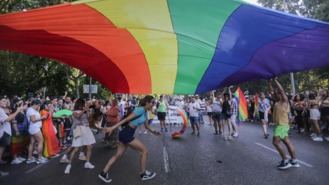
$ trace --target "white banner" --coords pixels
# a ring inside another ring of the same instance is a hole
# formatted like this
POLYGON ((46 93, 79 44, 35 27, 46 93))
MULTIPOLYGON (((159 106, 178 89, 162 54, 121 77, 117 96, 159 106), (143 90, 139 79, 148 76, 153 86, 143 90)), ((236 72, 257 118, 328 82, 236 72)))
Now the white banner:
MULTIPOLYGON (((166 124, 179 125, 183 124, 183 119, 180 115, 177 110, 179 108, 176 106, 169 106, 166 114, 166 124)), ((159 121, 157 117, 157 116, 153 119, 152 123, 159 123, 159 121)))

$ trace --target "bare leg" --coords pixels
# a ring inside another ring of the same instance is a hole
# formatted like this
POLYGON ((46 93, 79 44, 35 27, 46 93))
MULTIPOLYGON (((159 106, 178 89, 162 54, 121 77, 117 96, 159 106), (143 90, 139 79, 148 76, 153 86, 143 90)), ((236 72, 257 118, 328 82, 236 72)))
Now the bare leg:
POLYGON ((212 123, 212 120, 211 122, 212 118, 212 117, 208 115, 209 125, 213 124, 212 123))
POLYGON ((222 132, 224 135, 224 124, 225 120, 220 119, 219 122, 221 134, 222 132))
POLYGON ((314 125, 314 129, 316 130, 314 130, 318 137, 319 136, 321 135, 321 130, 319 126, 318 120, 313 120, 314 125))
POLYGON ((92 145, 85 146, 87 147, 87 157, 86 155, 87 158, 86 162, 90 162, 90 160, 92 153, 92 145))
POLYGON ((218 129, 219 125, 217 120, 214 120, 214 125, 215 133, 217 134, 218 133, 218 129))
POLYGON ((284 151, 280 144, 280 138, 278 137, 273 137, 273 144, 276 148, 280 155, 282 159, 282 160, 286 160, 286 156, 284 151))
POLYGON ((227 121, 228 127, 229 133, 228 131, 229 137, 231 137, 233 133, 233 129, 231 119, 228 119, 227 121))
POLYGON ((103 170, 103 172, 107 173, 115 162, 123 155, 126 150, 127 146, 123 144, 120 141, 118 147, 116 154, 113 156, 111 158, 106 165, 103 170))
POLYGON ((41 159, 42 155, 43 147, 43 142, 44 140, 41 132, 39 132, 33 136, 33 138, 34 136, 38 144, 37 145, 38 159, 41 159))
POLYGON ((34 136, 31 136, 30 139, 31 139, 30 142, 28 149, 28 161, 30 159, 31 161, 33 152, 35 140, 34 136))
POLYGON ((133 141, 128 144, 128 146, 139 152, 140 152, 141 156, 140 157, 140 161, 141 173, 144 173, 146 169, 146 163, 148 152, 146 147, 140 140, 136 139, 133 140, 133 141))
POLYGON ((286 137, 283 141, 283 142, 286 146, 290 155, 292 159, 296 159, 296 154, 295 149, 293 145, 288 137, 286 137))
POLYGON ((268 134, 267 133, 267 122, 264 120, 262 120, 262 124, 264 135, 268 134))
POLYGON ((236 122, 236 118, 237 120, 236 116, 234 116, 231 121, 232 127, 234 131, 233 133, 239 134, 238 133, 238 128, 236 122))
POLYGON ((223 125, 222 129, 222 133, 225 139, 227 139, 226 133, 226 129, 225 128, 227 125, 227 120, 224 119, 222 125, 223 125))
POLYGON ((196 122, 195 126, 198 132, 198 136, 200 133, 199 128, 199 124, 197 123, 196 122))
POLYGON ((75 147, 74 147, 73 151, 71 153, 69 161, 69 164, 71 164, 73 160, 76 153, 77 151, 78 153, 79 148, 75 147))

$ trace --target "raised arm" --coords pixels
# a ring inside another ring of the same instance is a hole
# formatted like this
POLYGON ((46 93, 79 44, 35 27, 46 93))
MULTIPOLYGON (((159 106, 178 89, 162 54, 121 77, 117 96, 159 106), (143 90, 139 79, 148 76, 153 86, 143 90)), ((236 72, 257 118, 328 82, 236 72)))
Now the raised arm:
POLYGON ((289 101, 287 96, 286 95, 286 94, 282 86, 279 82, 277 78, 274 79, 276 80, 274 80, 279 90, 282 97, 283 97, 283 101, 286 102, 290 103, 287 101, 289 101))
POLYGON ((18 113, 22 111, 23 109, 24 111, 24 107, 22 106, 21 106, 17 108, 16 112, 8 116, 9 117, 5 120, 2 121, 5 122, 9 122, 13 120, 14 120, 18 113))
POLYGON ((272 84, 272 80, 269 80, 268 83, 269 91, 272 97, 274 94, 274 90, 272 84))
POLYGON ((230 101, 232 99, 233 95, 232 94, 232 90, 233 86, 231 86, 228 88, 230 101))

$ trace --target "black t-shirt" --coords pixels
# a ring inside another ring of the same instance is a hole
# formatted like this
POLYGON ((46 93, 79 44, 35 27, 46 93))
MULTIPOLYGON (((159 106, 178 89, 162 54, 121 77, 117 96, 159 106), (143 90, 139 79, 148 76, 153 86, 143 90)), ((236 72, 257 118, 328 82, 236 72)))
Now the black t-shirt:
POLYGON ((20 113, 17 114, 15 118, 15 119, 17 122, 17 124, 22 124, 24 122, 25 116, 24 114, 20 112, 20 113))
POLYGON ((222 113, 226 114, 230 112, 230 106, 229 101, 225 101, 223 102, 222 113))

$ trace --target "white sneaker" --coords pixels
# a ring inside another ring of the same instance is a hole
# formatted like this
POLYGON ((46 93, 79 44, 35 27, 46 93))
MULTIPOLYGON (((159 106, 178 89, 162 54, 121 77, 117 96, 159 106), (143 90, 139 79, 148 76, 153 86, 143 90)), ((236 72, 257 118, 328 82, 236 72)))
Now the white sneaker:
POLYGON ((86 162, 84 165, 85 168, 89 169, 93 169, 96 167, 89 162, 86 162))
POLYGON ((22 157, 17 157, 19 160, 23 162, 27 160, 26 159, 22 157))
POLYGON ((71 164, 68 164, 65 169, 64 174, 70 174, 71 164))
POLYGON ((62 155, 64 156, 60 159, 60 163, 69 163, 69 161, 67 157, 67 155, 62 155))
POLYGON ((323 140, 323 138, 319 136, 315 137, 312 138, 313 141, 317 141, 322 142, 323 140))
POLYGON ((87 159, 84 153, 82 152, 80 152, 79 155, 79 160, 86 161, 87 159))
POLYGON ((313 133, 309 136, 311 137, 313 137, 311 138, 318 136, 314 133, 313 133))
POLYGON ((239 136, 238 133, 234 133, 233 136, 234 137, 238 137, 239 136))
POLYGON ((25 162, 28 164, 31 164, 36 162, 35 158, 31 158, 33 159, 29 159, 25 162))
POLYGON ((325 137, 325 140, 328 141, 329 141, 329 137, 325 137))
POLYGON ((61 155, 57 154, 56 155, 49 157, 52 158, 56 158, 60 156, 61 155))
POLYGON ((42 157, 41 156, 41 160, 48 161, 48 158, 42 157))
POLYGON ((15 158, 11 163, 13 165, 20 164, 24 161, 21 161, 19 158, 15 158))
POLYGON ((44 158, 41 158, 37 160, 36 163, 39 164, 43 164, 48 162, 48 160, 44 158))
POLYGON ((142 181, 143 179, 143 181, 153 179, 156 175, 156 173, 155 172, 151 172, 147 170, 142 174, 140 176, 142 181))

